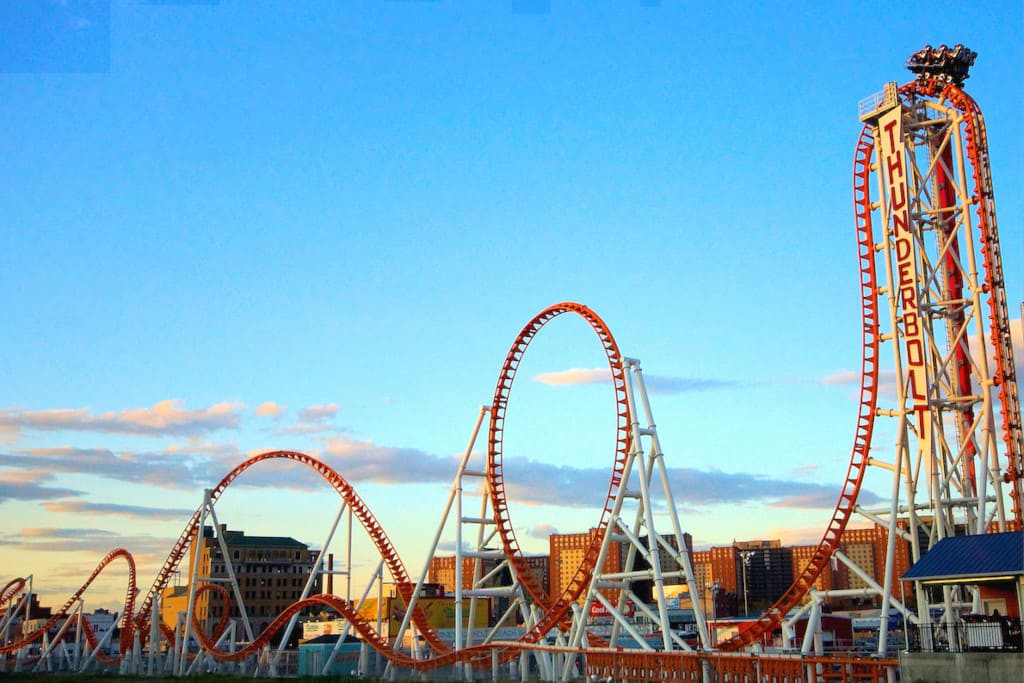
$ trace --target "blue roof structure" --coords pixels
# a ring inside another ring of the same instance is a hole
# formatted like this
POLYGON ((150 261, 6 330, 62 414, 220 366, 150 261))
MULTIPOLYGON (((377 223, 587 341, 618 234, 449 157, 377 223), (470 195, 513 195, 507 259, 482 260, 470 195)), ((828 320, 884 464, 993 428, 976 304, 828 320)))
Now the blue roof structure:
POLYGON ((946 583, 965 583, 975 580, 994 579, 998 577, 1014 577, 1024 575, 1024 532, 1006 532, 952 537, 941 540, 901 578, 905 580, 930 581, 946 583))

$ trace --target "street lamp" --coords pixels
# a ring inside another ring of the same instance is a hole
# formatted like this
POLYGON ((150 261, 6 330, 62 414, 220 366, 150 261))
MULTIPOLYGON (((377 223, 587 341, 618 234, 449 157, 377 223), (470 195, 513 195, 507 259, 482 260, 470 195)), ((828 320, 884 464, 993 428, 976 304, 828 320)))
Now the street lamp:
POLYGON ((716 623, 710 628, 711 644, 712 648, 716 646, 717 626, 717 596, 721 589, 722 585, 719 581, 714 581, 707 589, 711 594, 713 618, 716 623))
POLYGON ((755 552, 754 550, 743 550, 739 552, 741 558, 742 564, 743 590, 744 604, 744 617, 749 616, 748 597, 748 569, 755 552))
POLYGON ((707 587, 707 589, 711 595, 712 607, 712 616, 717 619, 717 596, 723 586, 719 581, 715 581, 707 587))

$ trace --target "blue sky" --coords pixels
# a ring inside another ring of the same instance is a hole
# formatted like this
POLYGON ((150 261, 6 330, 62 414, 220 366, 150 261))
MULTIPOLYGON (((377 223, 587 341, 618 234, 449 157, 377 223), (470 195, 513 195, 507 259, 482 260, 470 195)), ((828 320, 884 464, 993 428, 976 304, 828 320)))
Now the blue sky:
MULTIPOLYGON (((908 81, 904 59, 925 44, 962 42, 980 53, 966 88, 982 106, 988 126, 1009 301, 1016 317, 1024 280, 1020 2, 995 2, 973 11, 953 2, 780 3, 576 2, 60 2, 0 0, 0 159, 0 330, 0 578, 33 573, 42 593, 61 603, 108 549, 121 545, 138 554, 145 588, 203 491, 249 454, 281 448, 319 455, 351 480, 382 522, 409 566, 418 570, 479 406, 489 402, 503 358, 520 327, 545 306, 568 299, 589 305, 608 323, 624 353, 642 359, 684 526, 701 546, 762 537, 817 541, 839 493, 856 421, 856 383, 841 380, 860 366, 859 295, 850 174, 859 123, 856 103, 890 80, 908 81)), ((581 320, 558 319, 531 346, 513 392, 508 431, 513 514, 529 549, 541 551, 544 530, 582 531, 597 519, 612 453, 611 389, 601 384, 547 385, 538 375, 601 367, 601 348, 581 320)), ((318 545, 338 503, 309 473, 270 465, 224 499, 220 520, 251 533, 282 533, 318 545)), ((117 599, 123 576, 96 587, 96 601, 117 599)))

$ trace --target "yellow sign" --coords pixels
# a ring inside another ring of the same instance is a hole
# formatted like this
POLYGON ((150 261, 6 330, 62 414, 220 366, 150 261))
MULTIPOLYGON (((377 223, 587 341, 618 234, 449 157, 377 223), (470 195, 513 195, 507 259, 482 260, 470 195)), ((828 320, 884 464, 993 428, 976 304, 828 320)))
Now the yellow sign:
MULTIPOLYGON (((455 597, 444 597, 442 598, 419 598, 416 602, 417 609, 422 610, 431 626, 438 629, 455 628, 455 597)), ((381 616, 387 623, 387 632, 389 637, 395 637, 406 613, 406 602, 400 597, 387 597, 386 602, 386 612, 381 616)), ((478 604, 473 623, 473 628, 484 628, 489 625, 490 611, 490 600, 480 600, 478 604)), ((359 614, 370 623, 376 625, 378 613, 376 600, 366 600, 359 614)), ((465 600, 463 607, 463 627, 469 624, 469 601, 465 600)))

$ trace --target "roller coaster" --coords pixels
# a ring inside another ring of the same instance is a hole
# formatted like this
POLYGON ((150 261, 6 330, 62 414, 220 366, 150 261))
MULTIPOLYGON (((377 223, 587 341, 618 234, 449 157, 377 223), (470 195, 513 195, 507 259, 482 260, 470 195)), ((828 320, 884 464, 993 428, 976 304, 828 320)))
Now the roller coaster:
POLYGON ((979 606, 977 590, 946 588, 939 603, 918 586, 911 602, 898 593, 893 559, 897 542, 908 544, 912 562, 946 536, 1024 530, 1024 444, 985 126, 980 107, 961 89, 975 54, 962 46, 921 49, 907 63, 916 79, 902 86, 892 83, 860 105, 862 128, 854 154, 853 181, 861 304, 862 363, 858 413, 849 464, 834 511, 810 561, 777 603, 733 636, 716 644, 699 600, 693 603, 699 639, 696 646, 674 633, 666 612, 665 586, 668 581, 696 584, 639 360, 623 356, 605 321, 583 304, 564 302, 543 309, 520 330, 505 358, 490 405, 482 407, 456 475, 429 556, 433 556, 454 509, 456 536, 456 623, 484 597, 507 596, 510 608, 497 622, 522 625, 518 639, 500 640, 496 629, 475 643, 472 630, 456 629, 453 643, 439 634, 418 605, 428 567, 414 581, 380 522, 341 473, 307 454, 289 451, 264 452, 238 465, 213 487, 185 526, 148 591, 138 604, 134 559, 125 549, 113 550, 44 626, 24 634, 9 628, 32 594, 32 577, 10 579, 0 594, 0 671, 115 668, 126 674, 184 674, 211 669, 268 675, 280 674, 283 644, 274 649, 270 639, 291 632, 300 613, 317 606, 336 612, 363 644, 358 673, 393 677, 415 673, 466 680, 482 676, 566 681, 581 677, 621 680, 822 680, 893 681, 896 662, 888 658, 887 625, 891 611, 916 625, 930 624, 936 613, 950 621, 961 605, 979 606), (584 319, 596 335, 607 360, 614 395, 616 424, 609 483, 591 541, 564 592, 551 596, 531 570, 511 518, 504 450, 507 409, 516 375, 530 343, 549 321, 566 314, 584 319), (390 639, 361 609, 372 584, 359 600, 313 592, 315 568, 300 598, 259 633, 253 632, 220 530, 215 504, 230 485, 250 469, 271 460, 288 460, 315 471, 340 498, 338 515, 322 547, 326 554, 344 512, 357 521, 381 560, 373 580, 382 585, 386 574, 407 606, 397 638, 390 639), (854 520, 886 528, 888 543, 884 580, 859 590, 877 596, 882 604, 877 654, 868 659, 827 657, 814 649, 812 635, 826 601, 845 592, 815 589, 819 575, 837 561, 862 576, 870 575, 840 550, 843 533, 854 520), (209 523, 222 549, 230 579, 226 588, 199 574, 199 562, 192 562, 187 609, 173 625, 159 620, 161 596, 209 523), (128 564, 128 578, 116 652, 94 632, 82 610, 83 597, 97 576, 115 562, 128 564), (196 619, 195 604, 205 590, 239 606, 241 619, 224 618, 208 633, 196 619), (480 560, 500 560, 508 584, 484 588, 480 560), (763 651, 764 638, 777 632, 798 654, 771 656, 763 651), (657 643, 641 637, 628 610, 636 608, 657 628, 657 643), (479 515, 465 515, 466 480, 479 481, 479 515), (469 465, 486 418, 486 456, 482 472, 469 465), (613 573, 603 568, 614 543, 626 548, 624 565, 613 573), (637 581, 651 581, 656 602, 647 606, 634 592, 637 581), (867 506, 858 501, 864 489, 890 492, 882 504, 867 506), (611 628, 597 629, 590 606, 598 604, 611 618, 611 628), (368 670, 365 653, 371 650, 387 664, 383 672, 368 670), (462 558, 476 562, 470 588, 463 588, 462 558), (809 618, 808 632, 798 649, 792 623, 809 618), (894 440, 893 451, 876 445, 880 433, 894 440), (58 647, 73 636, 75 648, 58 647))

